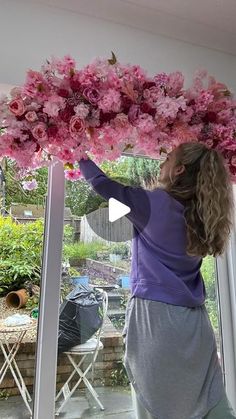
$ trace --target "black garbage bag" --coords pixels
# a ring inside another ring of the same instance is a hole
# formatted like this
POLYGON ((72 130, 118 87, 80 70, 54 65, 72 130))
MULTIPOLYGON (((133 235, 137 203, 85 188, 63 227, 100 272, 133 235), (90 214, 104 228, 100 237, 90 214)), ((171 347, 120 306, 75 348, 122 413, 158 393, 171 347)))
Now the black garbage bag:
POLYGON ((58 353, 64 352, 77 345, 84 343, 98 330, 102 323, 102 295, 99 291, 84 285, 78 285, 72 292, 68 294, 65 300, 60 306, 59 319, 58 348, 58 353))

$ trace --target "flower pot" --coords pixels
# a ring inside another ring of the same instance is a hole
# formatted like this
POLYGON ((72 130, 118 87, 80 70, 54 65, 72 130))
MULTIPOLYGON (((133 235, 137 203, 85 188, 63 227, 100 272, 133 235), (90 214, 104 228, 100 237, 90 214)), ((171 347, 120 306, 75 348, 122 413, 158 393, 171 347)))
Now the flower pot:
POLYGON ((26 289, 21 289, 17 291, 13 291, 7 294, 6 299, 6 303, 9 308, 13 307, 14 308, 18 309, 25 306, 27 301, 29 297, 28 293, 27 293, 26 289))
POLYGON ((74 286, 79 285, 85 285, 87 286, 89 282, 89 277, 87 276, 80 276, 76 277, 71 277, 72 283, 74 286))

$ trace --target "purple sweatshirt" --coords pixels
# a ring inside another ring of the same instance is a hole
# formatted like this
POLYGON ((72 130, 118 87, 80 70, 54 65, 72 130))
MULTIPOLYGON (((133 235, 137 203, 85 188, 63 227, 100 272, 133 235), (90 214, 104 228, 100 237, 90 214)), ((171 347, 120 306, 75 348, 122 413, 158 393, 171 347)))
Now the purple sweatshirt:
POLYGON ((133 224, 134 234, 132 241, 132 255, 130 279, 132 295, 141 298, 159 301, 175 305, 195 307, 203 304, 205 299, 205 286, 200 271, 202 259, 198 257, 194 257, 186 255, 186 228, 184 216, 184 206, 168 194, 165 190, 158 188, 152 191, 147 191, 142 188, 126 186, 110 179, 93 161, 83 159, 79 161, 81 173, 97 193, 106 199, 115 198, 132 209, 126 216, 133 224))

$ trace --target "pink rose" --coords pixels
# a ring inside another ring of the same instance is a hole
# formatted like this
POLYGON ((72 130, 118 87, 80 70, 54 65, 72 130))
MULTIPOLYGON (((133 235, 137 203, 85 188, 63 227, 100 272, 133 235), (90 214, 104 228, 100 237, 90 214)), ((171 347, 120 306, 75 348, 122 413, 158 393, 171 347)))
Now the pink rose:
POLYGON ((34 122, 38 119, 37 115, 35 111, 28 111, 25 116, 26 120, 29 122, 34 122))
POLYGON ((20 99, 15 99, 10 102, 9 105, 9 109, 14 115, 19 116, 23 115, 25 111, 25 108, 23 100, 19 98, 20 99))
POLYGON ((46 140, 47 138, 46 125, 44 123, 40 122, 33 128, 32 133, 35 139, 40 140, 46 140))
POLYGON ((72 117, 70 121, 69 128, 71 135, 80 135, 84 133, 86 125, 85 124, 84 120, 80 118, 75 115, 75 116, 72 117))
POLYGON ((90 88, 88 87, 84 89, 83 94, 83 95, 91 104, 96 105, 98 101, 99 101, 101 96, 100 92, 96 89, 94 88, 90 88))

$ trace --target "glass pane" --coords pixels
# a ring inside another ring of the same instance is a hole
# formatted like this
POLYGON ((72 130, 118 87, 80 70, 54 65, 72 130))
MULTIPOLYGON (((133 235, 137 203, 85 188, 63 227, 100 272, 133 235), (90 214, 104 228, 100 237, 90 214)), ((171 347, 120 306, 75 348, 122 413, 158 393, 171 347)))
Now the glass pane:
POLYGON ((203 261, 201 271, 203 276, 206 289, 206 306, 209 316, 215 335, 216 340, 219 359, 221 359, 221 335, 219 317, 219 306, 217 294, 217 281, 215 259, 211 256, 207 256, 203 261))
MULTIPOLYGON (((122 332, 124 325, 126 303, 130 295, 129 282, 131 251, 132 226, 126 217, 122 217, 115 228, 117 236, 114 241, 105 240, 114 234, 114 228, 108 220, 108 212, 107 203, 92 191, 88 184, 76 182, 67 184, 66 202, 76 215, 70 222, 67 216, 68 225, 65 229, 63 252, 63 273, 61 283, 61 301, 59 335, 59 353, 57 373, 57 390, 56 411, 68 417, 104 417, 101 408, 106 408, 106 415, 116 415, 117 419, 134 418, 128 379, 123 365, 124 347, 122 332), (91 318, 85 315, 79 303, 78 294, 82 288, 92 290, 92 298, 97 298, 97 290, 104 290, 108 296, 108 311, 103 325, 101 339, 102 345, 94 362, 94 380, 92 368, 88 367, 93 358, 93 353, 87 355, 79 366, 70 383, 66 384, 67 380, 74 369, 73 359, 77 366, 83 357, 65 353, 67 345, 72 346, 84 342, 84 337, 82 331, 87 333, 88 339, 92 332, 92 327, 98 327, 97 321, 99 317, 100 309, 93 311, 87 300, 91 318), (78 309, 68 296, 71 291, 75 293, 77 288, 78 309), (131 235, 129 240, 119 241, 123 232, 130 229, 131 235), (82 379, 79 383, 82 372, 87 370, 86 375, 95 392, 82 379), (67 402, 66 399, 70 391, 78 383, 78 387, 67 402), (76 337, 72 335, 76 326, 79 330, 76 337), (75 312, 77 317, 77 324, 75 321, 75 312), (98 228, 103 225, 102 231, 98 228), (72 339, 69 343, 66 341, 72 339)), ((121 174, 121 170, 115 162, 112 176, 121 182, 125 183, 125 178, 121 174)), ((109 170, 109 163, 105 163, 107 172, 109 170)), ((126 180, 127 184, 131 180, 126 180)))
POLYGON ((21 182, 16 179, 16 168, 14 163, 4 158, 1 163, 0 198, 1 203, 0 228, 0 353, 0 409, 2 418, 26 418, 30 417, 34 388, 35 362, 35 352, 37 336, 37 321, 39 313, 40 280, 44 229, 44 214, 45 208, 44 201, 47 185, 47 169, 42 169, 36 175, 39 187, 34 192, 22 189, 21 182), (11 367, 7 369, 6 359, 10 360, 11 367))
MULTIPOLYGON (((108 218, 107 204, 84 183, 80 185, 76 183, 67 183, 67 204, 76 216, 71 221, 67 221, 69 225, 65 227, 63 259, 63 274, 61 284, 61 306, 59 338, 59 344, 67 344, 66 340, 75 325, 69 322, 73 319, 73 313, 69 309, 69 299, 68 294, 81 286, 87 286, 94 290, 101 289, 107 291, 109 304, 107 316, 103 328, 101 339, 103 347, 99 352, 94 365, 94 381, 91 368, 86 372, 86 376, 96 392, 91 395, 92 389, 88 389, 81 379, 82 371, 86 371, 90 361, 85 358, 80 365, 81 356, 67 353, 62 348, 58 358, 56 412, 69 418, 78 417, 105 417, 101 411, 103 405, 106 410, 106 415, 114 415, 118 418, 134 418, 129 382, 123 365, 124 347, 122 335, 124 324, 126 304, 130 296, 129 279, 131 256, 131 240, 110 242, 104 239, 109 237, 110 232, 103 233, 107 226, 105 219, 108 218), (79 374, 76 372, 69 383, 67 381, 73 371, 79 363, 79 374), (73 386, 79 384, 73 393, 73 386), (98 233, 98 225, 103 227, 98 233), (63 322, 68 322, 65 328, 63 322), (74 359, 77 365, 72 365, 74 359)), ((129 163, 125 169, 123 162, 115 166, 115 175, 107 163, 105 167, 108 172, 121 182, 125 183, 126 179, 119 172, 127 172, 127 183, 147 187, 150 183, 154 169, 152 160, 128 158, 129 163)), ((207 295, 206 305, 215 334, 220 358, 220 337, 216 286, 215 263, 214 258, 208 257, 203 260, 202 271, 206 287, 207 295)), ((118 230, 129 229, 127 217, 123 217, 118 230)), ((73 345, 80 343, 81 335, 75 338, 73 345)))

